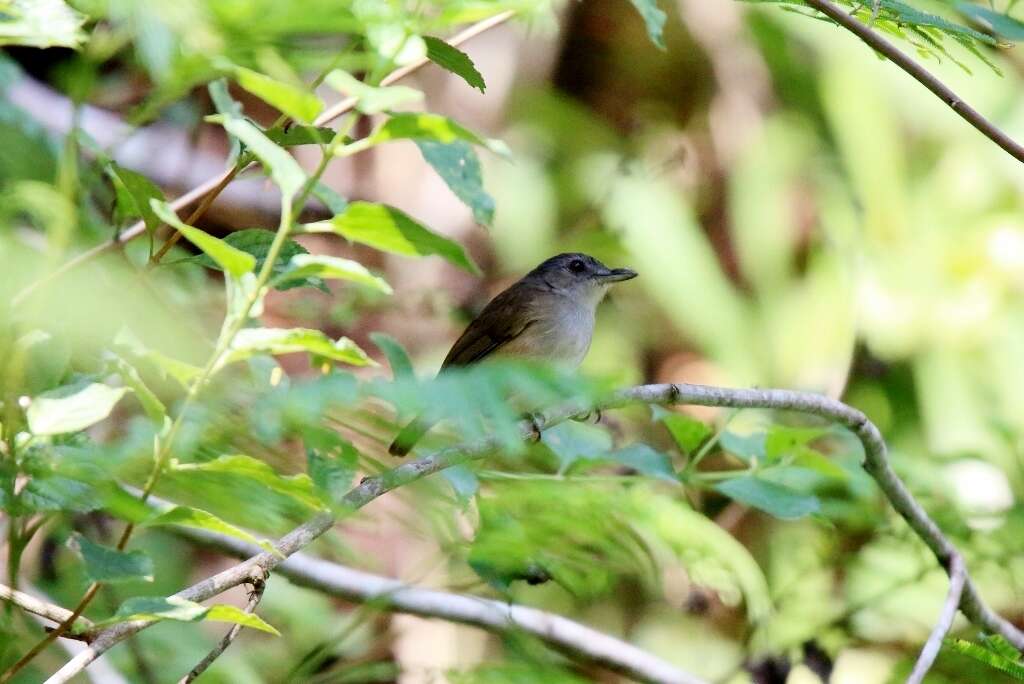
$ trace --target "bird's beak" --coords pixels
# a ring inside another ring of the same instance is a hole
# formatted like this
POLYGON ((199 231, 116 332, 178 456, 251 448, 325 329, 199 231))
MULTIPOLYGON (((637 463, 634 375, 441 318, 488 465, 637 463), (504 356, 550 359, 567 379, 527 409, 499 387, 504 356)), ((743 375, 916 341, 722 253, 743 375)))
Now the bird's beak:
POLYGON ((615 269, 611 269, 598 275, 598 278, 603 282, 610 283, 624 281, 637 277, 638 274, 633 270, 626 268, 617 268, 615 269))

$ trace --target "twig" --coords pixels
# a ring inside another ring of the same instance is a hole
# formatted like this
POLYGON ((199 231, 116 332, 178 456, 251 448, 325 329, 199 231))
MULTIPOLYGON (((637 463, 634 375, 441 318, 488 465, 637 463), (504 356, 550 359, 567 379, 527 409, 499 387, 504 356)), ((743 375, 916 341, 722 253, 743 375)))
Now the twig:
MULTIPOLYGON (((141 219, 120 233, 116 239, 96 246, 78 255, 24 288, 11 299, 12 307, 16 307, 37 289, 81 265, 113 249, 146 233, 145 223, 141 219)), ((201 199, 207 208, 229 183, 236 171, 233 167, 204 182, 170 203, 171 209, 177 212, 201 199)), ((515 11, 508 10, 476 23, 451 38, 448 42, 452 45, 457 46, 509 20, 515 15, 515 11)), ((353 109, 357 102, 357 98, 349 97, 337 103, 320 114, 312 124, 321 127, 353 109)), ((389 85, 405 77, 427 64, 430 60, 423 58, 392 72, 381 81, 381 85, 389 85)), ((187 223, 192 223, 202 215, 197 210, 187 223)))
MULTIPOLYGON (((42 617, 59 624, 71 617, 72 611, 56 605, 48 603, 27 593, 13 589, 5 585, 0 585, 0 599, 11 603, 32 614, 42 617)), ((88 619, 80 617, 75 622, 75 632, 85 631, 93 624, 88 619)))
POLYGON ((922 649, 911 675, 906 679, 906 684, 921 684, 937 656, 941 648, 942 643, 952 624, 961 601, 967 575, 963 560, 958 552, 951 557, 948 570, 950 582, 949 589, 940 616, 927 641, 922 649))
MULTIPOLYGON (((217 645, 186 676, 181 679, 179 684, 188 684, 198 677, 228 648, 241 631, 242 625, 235 623, 217 645)), ((252 587, 247 605, 243 611, 250 614, 254 612, 262 597, 266 586, 266 575, 260 567, 254 566, 249 581, 252 587)))
MULTIPOLYGON (((293 582, 346 600, 368 603, 393 611, 443 619, 495 631, 519 630, 532 634, 563 651, 579 656, 588 661, 641 681, 698 683, 699 679, 680 671, 674 666, 628 643, 560 616, 536 609, 475 596, 411 587, 398 580, 367 573, 301 553, 296 553, 276 568, 275 572, 288 578, 293 582)), ((259 552, 259 548, 235 538, 203 530, 182 527, 174 529, 179 535, 215 547, 244 559, 259 552)))
POLYGON ((1024 162, 1024 147, 1017 142, 967 103, 934 75, 869 26, 856 19, 828 0, 803 0, 806 4, 824 14, 844 28, 853 33, 875 50, 886 57, 927 88, 960 116, 1001 148, 1019 161, 1024 162))
MULTIPOLYGON (((816 394, 784 390, 735 389, 685 384, 652 384, 623 389, 606 400, 590 406, 577 402, 568 402, 518 425, 522 440, 537 440, 542 431, 570 419, 587 415, 594 409, 611 409, 639 403, 668 405, 683 404, 738 408, 757 408, 796 411, 829 419, 850 429, 863 445, 865 456, 864 468, 875 480, 892 505, 933 552, 947 573, 951 571, 953 558, 960 556, 958 551, 911 495, 888 463, 886 444, 876 426, 861 412, 838 401, 816 394)), ((437 451, 431 455, 402 465, 381 475, 365 479, 344 497, 343 504, 354 510, 395 488, 453 465, 485 456, 501 446, 498 439, 491 437, 437 451)), ((203 601, 245 581, 254 565, 269 571, 331 528, 336 520, 331 513, 322 513, 287 534, 275 544, 278 554, 264 552, 181 591, 175 596, 195 601, 203 601)), ((964 588, 959 607, 967 618, 988 631, 1000 634, 1019 649, 1024 649, 1024 633, 985 604, 964 568, 964 588)), ((81 671, 95 658, 123 639, 149 626, 150 622, 134 621, 115 625, 97 634, 89 649, 70 661, 47 681, 51 684, 66 682, 81 671)))

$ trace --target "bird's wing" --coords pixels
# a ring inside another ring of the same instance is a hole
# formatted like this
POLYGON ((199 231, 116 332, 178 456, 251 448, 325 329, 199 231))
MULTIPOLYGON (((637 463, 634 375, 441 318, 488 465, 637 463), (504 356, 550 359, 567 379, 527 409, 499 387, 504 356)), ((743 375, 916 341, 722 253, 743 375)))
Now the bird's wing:
POLYGON ((475 363, 494 353, 517 338, 537 320, 523 302, 531 300, 518 288, 514 286, 495 297, 472 322, 453 345, 442 365, 442 369, 452 366, 463 366, 475 363))

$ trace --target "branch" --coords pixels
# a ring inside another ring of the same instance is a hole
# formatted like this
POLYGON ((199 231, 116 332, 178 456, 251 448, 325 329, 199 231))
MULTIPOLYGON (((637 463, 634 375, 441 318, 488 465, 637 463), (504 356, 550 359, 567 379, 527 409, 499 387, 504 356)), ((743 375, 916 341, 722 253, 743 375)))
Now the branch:
MULTIPOLYGON (((701 680, 678 670, 675 666, 628 643, 560 616, 536 609, 475 596, 411 587, 398 580, 367 573, 298 552, 275 569, 296 584, 351 601, 374 604, 389 610, 476 626, 492 631, 520 630, 533 635, 562 651, 640 681, 698 684, 701 680)), ((258 547, 225 535, 192 528, 175 528, 176 534, 213 547, 244 559, 258 552, 258 547)))
MULTIPOLYGON (((37 289, 83 264, 146 233, 145 222, 140 220, 125 229, 115 239, 96 246, 76 256, 24 288, 12 298, 11 305, 15 308, 37 289)), ((211 178, 169 203, 172 210, 177 212, 202 199, 204 209, 210 206, 222 190, 229 185, 234 176, 258 163, 254 162, 240 171, 232 167, 211 178)), ((515 15, 515 11, 508 10, 476 23, 451 38, 448 42, 454 46, 458 46, 477 36, 509 20, 515 15)), ((313 122, 312 126, 323 126, 353 109, 358 99, 351 96, 337 103, 320 114, 313 122)), ((390 73, 381 81, 381 85, 389 85, 407 76, 430 62, 424 57, 390 73)), ((190 218, 190 222, 195 222, 203 213, 197 210, 190 218)))
MULTIPOLYGON (((54 605, 26 593, 4 585, 0 585, 0 599, 11 603, 34 615, 42 617, 55 623, 60 624, 72 617, 72 612, 60 606, 54 605)), ((80 616, 75 622, 75 632, 82 632, 93 626, 90 620, 80 616)))
POLYGON ((969 105, 959 96, 935 76, 917 62, 897 48, 893 43, 828 0, 803 0, 806 4, 824 14, 841 26, 857 36, 875 50, 886 57, 927 88, 955 112, 998 146, 1019 161, 1024 162, 1024 147, 969 105))
POLYGON ((946 599, 938 621, 932 631, 922 650, 911 674, 905 684, 921 684, 939 652, 943 641, 951 626, 961 601, 967 575, 963 559, 959 554, 955 554, 950 560, 949 569, 950 584, 946 599))
MULTIPOLYGON (((235 623, 221 640, 202 661, 198 664, 181 680, 179 684, 189 684, 197 678, 228 648, 241 631, 243 625, 235 623)), ((266 574, 258 567, 253 567, 250 579, 252 590, 249 596, 249 600, 243 612, 250 614, 254 612, 262 597, 266 586, 266 574)))
MULTIPOLYGON (((589 406, 579 402, 568 402, 543 413, 534 420, 519 422, 518 429, 522 440, 538 440, 542 431, 567 420, 585 416, 595 409, 604 410, 635 404, 690 405, 786 410, 800 412, 831 420, 850 429, 863 445, 865 456, 864 468, 876 481, 890 502, 932 551, 942 567, 951 573, 959 553, 909 492, 890 466, 885 442, 877 428, 863 413, 838 401, 816 394, 784 390, 731 389, 687 384, 652 384, 623 389, 605 400, 589 406)), ((343 498, 343 504, 354 511, 392 489, 456 464, 483 457, 501 447, 498 439, 491 437, 437 451, 429 456, 401 465, 379 476, 366 478, 343 498)), ((245 582, 254 565, 269 571, 331 528, 336 520, 331 513, 322 513, 294 530, 274 544, 279 555, 264 551, 175 595, 193 601, 202 601, 245 582)), ((1017 648, 1024 650, 1024 634, 986 605, 964 568, 964 589, 958 605, 966 617, 988 631, 1001 634, 1017 648)), ((95 658, 123 639, 149 626, 151 622, 136 621, 117 624, 99 633, 88 649, 68 663, 47 681, 51 684, 66 682, 81 671, 95 658)))

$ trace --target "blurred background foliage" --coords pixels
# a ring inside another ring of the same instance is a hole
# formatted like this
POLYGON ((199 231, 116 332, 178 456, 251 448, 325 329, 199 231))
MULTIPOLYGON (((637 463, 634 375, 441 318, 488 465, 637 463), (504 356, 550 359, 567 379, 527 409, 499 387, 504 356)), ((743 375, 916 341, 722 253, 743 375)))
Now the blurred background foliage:
MULTIPOLYGON (((942 603, 946 576, 861 470, 859 445, 841 430, 791 415, 637 408, 609 413, 597 425, 561 424, 528 449, 518 444, 509 395, 541 406, 634 383, 671 381, 792 388, 826 393, 862 409, 880 426, 907 485, 963 552, 990 605, 1019 624, 1024 614, 1024 176, 1017 164, 892 65, 799 2, 450 0, 427 2, 216 0, 0 0, 0 280, 5 580, 72 607, 101 569, 66 545, 73 532, 112 548, 124 521, 144 522, 129 544, 152 568, 107 584, 85 615, 105 620, 130 596, 166 596, 231 562, 179 538, 131 493, 157 471, 156 496, 270 539, 335 503, 361 477, 396 465, 385 451, 398 423, 426 409, 446 418, 425 447, 496 432, 506 446, 492 457, 404 487, 350 516, 310 549, 324 557, 419 584, 513 600, 579 619, 717 682, 890 682, 906 677, 942 603), (572 249, 640 272, 604 305, 581 378, 523 366, 493 366, 429 381, 455 336, 488 299, 547 256, 572 249), (245 121, 294 153, 305 174, 314 174, 320 153, 340 150, 297 217, 309 229, 285 245, 279 271, 308 267, 263 298, 231 270, 229 245, 265 260, 276 225, 285 166, 241 174, 196 226, 224 241, 209 249, 184 239, 155 268, 146 265, 166 234, 150 201, 176 196, 256 151, 245 121), (442 47, 430 40, 510 8, 520 16, 464 46, 474 66, 425 67, 391 91, 359 88, 442 47), (353 143, 304 124, 345 94, 357 96, 362 116, 346 120, 353 143), (56 268, 142 218, 148 234, 51 279, 56 268), (404 217, 425 233, 414 248, 386 236, 404 217), (236 364, 214 364, 209 383, 195 381, 226 339, 236 364), (388 125, 416 128, 392 144, 374 132, 388 125), (396 113, 424 111, 452 118, 424 120, 396 113), (247 346, 224 334, 236 320, 247 346), (352 260, 307 262, 305 252, 352 260), (371 230, 353 233, 356 210, 371 230), (237 307, 252 294, 251 318, 237 307)), ((521 633, 493 634, 338 601, 274 576, 258 612, 281 636, 247 630, 205 676, 209 681, 467 682, 616 681, 618 677, 572 662, 521 633)), ((1020 12, 1014 4, 881 0, 875 24, 1019 140, 1024 138, 1020 12)), ((223 626, 166 621, 112 652, 111 661, 127 681, 160 681, 186 673, 219 638, 223 626)), ((944 649, 928 682, 1000 681, 1008 677, 964 643, 944 649)), ((0 664, 8 666, 43 636, 39 626, 7 607, 0 617, 0 664)), ((66 657, 51 646, 17 680, 38 681, 66 657)), ((856 17, 871 22, 872 3, 850 2, 856 17)), ((986 644, 961 620, 954 636, 986 644)))

